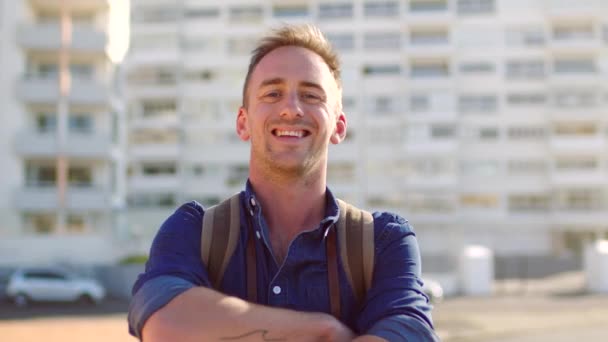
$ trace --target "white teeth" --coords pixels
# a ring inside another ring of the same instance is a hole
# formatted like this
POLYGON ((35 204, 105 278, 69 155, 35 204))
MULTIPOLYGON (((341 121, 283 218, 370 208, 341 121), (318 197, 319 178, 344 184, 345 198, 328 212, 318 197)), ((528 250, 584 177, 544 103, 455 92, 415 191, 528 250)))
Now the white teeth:
POLYGON ((300 138, 303 137, 304 133, 303 131, 285 131, 277 130, 276 135, 280 137, 283 136, 289 136, 296 137, 300 138))

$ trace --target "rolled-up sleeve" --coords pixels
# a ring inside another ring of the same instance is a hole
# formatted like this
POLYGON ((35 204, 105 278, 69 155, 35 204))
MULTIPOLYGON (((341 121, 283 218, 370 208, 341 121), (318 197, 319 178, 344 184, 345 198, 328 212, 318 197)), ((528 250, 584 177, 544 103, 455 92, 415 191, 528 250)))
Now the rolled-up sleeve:
POLYGON ((375 227, 375 262, 372 286, 367 294, 366 301, 357 321, 359 331, 380 337, 390 341, 426 342, 439 340, 434 331, 431 315, 432 307, 422 289, 420 252, 414 232, 406 220, 396 215, 385 213, 374 213, 375 227))
POLYGON ((181 206, 163 223, 153 241, 144 273, 140 274, 132 289, 133 296, 130 303, 128 317, 129 333, 141 339, 141 331, 147 319, 155 312, 164 306, 181 293, 195 286, 210 286, 207 270, 201 261, 200 252, 200 244, 203 209, 197 202, 191 202, 181 206))

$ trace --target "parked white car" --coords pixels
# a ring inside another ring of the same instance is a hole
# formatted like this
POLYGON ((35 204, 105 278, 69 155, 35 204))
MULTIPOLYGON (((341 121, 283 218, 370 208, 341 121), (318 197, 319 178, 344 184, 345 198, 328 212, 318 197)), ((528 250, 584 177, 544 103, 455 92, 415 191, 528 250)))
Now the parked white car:
POLYGON ((423 278, 423 291, 429 298, 432 303, 438 303, 442 301, 444 297, 444 292, 442 287, 440 283, 435 280, 428 278, 423 278))
POLYGON ((88 303, 96 304, 102 301, 106 293, 105 289, 100 283, 93 279, 81 277, 60 269, 48 268, 30 268, 16 270, 10 277, 6 290, 7 296, 19 307, 26 307, 30 301, 52 301, 67 302, 80 301, 88 303))

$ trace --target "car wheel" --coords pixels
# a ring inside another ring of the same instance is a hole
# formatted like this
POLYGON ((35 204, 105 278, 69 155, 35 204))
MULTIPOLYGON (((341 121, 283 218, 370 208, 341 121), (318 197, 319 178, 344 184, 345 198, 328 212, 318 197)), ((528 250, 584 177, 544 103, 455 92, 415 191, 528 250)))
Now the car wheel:
POLYGON ((92 305, 96 303, 92 297, 90 295, 86 294, 83 294, 79 297, 78 302, 83 304, 92 305))
POLYGON ((29 302, 29 298, 24 294, 22 293, 18 293, 13 299, 14 304, 18 307, 20 308, 24 308, 28 306, 29 302))

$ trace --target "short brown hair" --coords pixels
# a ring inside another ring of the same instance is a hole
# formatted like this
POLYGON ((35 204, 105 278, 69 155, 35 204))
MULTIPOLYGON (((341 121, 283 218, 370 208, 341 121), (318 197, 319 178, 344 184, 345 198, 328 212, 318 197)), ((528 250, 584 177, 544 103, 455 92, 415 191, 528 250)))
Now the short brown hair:
POLYGON ((258 64, 267 54, 280 47, 289 46, 303 47, 317 54, 324 60, 337 83, 339 88, 341 88, 340 68, 340 63, 337 55, 334 51, 331 45, 319 28, 310 24, 302 25, 288 25, 272 31, 272 33, 260 39, 255 49, 253 50, 243 88, 243 106, 246 107, 247 101, 247 90, 251 75, 258 64))

